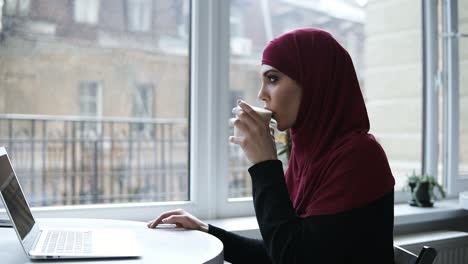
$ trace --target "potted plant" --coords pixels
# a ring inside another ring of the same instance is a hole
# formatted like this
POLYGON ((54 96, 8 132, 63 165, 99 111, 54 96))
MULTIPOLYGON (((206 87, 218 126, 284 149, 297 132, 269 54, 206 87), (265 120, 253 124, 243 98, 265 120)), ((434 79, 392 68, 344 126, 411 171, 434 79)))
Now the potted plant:
POLYGON ((442 187, 433 176, 425 174, 418 175, 413 171, 412 175, 408 176, 408 185, 410 189, 412 198, 409 202, 410 206, 427 207, 433 207, 433 200, 437 200, 437 196, 435 194, 434 189, 438 189, 437 190, 442 198, 445 198, 445 192, 442 187))

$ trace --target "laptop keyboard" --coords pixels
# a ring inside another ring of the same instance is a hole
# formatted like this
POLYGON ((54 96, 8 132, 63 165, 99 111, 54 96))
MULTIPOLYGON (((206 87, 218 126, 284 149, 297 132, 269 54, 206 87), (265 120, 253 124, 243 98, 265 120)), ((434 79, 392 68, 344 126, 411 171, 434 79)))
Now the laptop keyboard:
POLYGON ((42 248, 42 253, 51 254, 60 254, 64 253, 69 254, 87 254, 92 252, 92 231, 71 231, 49 230, 42 248))

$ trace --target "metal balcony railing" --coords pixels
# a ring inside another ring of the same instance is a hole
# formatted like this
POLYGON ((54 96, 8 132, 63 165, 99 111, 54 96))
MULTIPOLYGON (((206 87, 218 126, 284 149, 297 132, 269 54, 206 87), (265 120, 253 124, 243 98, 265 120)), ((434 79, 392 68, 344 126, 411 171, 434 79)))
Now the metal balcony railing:
POLYGON ((0 145, 6 147, 23 189, 31 206, 65 205, 146 201, 164 201, 187 200, 189 192, 188 161, 188 125, 186 119, 98 118, 90 118, 67 116, 8 115, 0 115, 0 145))
MULTIPOLYGON (((59 116, 0 114, 0 145, 6 148, 25 194, 31 206, 75 205, 84 204, 117 203, 155 201, 180 201, 189 199, 189 147, 188 142, 189 132, 187 119, 106 118, 94 118, 71 116, 59 116)), ((247 170, 250 165, 237 145, 230 144, 228 156, 229 160, 229 197, 243 197, 251 195, 251 185, 247 170)))

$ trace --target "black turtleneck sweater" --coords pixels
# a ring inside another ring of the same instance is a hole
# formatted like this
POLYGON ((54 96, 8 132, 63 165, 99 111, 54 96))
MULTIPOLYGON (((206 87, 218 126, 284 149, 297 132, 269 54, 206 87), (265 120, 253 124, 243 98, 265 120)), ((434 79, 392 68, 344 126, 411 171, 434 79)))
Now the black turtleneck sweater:
POLYGON ((209 225, 209 233, 220 239, 224 245, 224 256, 226 261, 233 263, 337 263, 382 263, 393 263, 393 240, 394 198, 393 191, 387 194, 363 207, 331 215, 323 215, 301 218, 295 213, 286 187, 282 163, 276 159, 255 164, 249 170, 252 180, 254 205, 257 219, 263 240, 254 239, 243 237, 214 226, 209 225))

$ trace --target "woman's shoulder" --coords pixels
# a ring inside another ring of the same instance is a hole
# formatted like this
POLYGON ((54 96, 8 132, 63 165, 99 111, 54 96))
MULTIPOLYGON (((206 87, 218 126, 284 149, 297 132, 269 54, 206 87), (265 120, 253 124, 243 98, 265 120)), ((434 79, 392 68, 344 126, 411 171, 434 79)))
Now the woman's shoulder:
POLYGON ((337 140, 333 147, 331 151, 339 155, 354 154, 352 155, 363 154, 383 154, 384 152, 382 147, 375 137, 371 134, 367 133, 351 133, 337 140))
POLYGON ((372 134, 353 134, 341 140, 340 144, 335 145, 334 149, 332 149, 327 161, 329 169, 338 170, 348 169, 352 168, 356 171, 365 171, 370 170, 373 168, 380 168, 379 171, 385 168, 385 171, 389 171, 389 167, 387 155, 380 144, 372 134))

